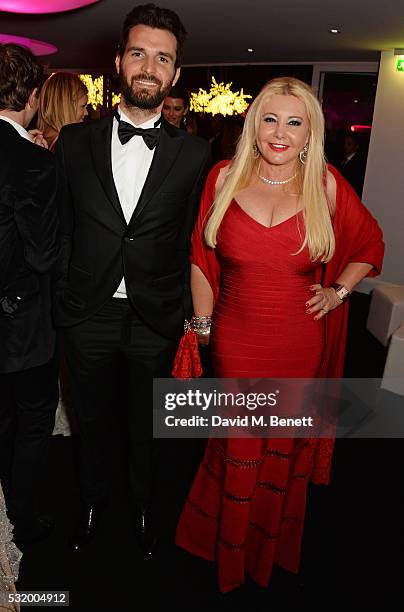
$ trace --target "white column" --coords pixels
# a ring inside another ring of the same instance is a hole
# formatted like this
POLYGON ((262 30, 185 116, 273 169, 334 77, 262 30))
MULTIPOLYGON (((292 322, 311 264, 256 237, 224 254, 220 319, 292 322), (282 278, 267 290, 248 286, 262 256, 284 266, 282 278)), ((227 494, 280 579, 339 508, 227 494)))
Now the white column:
POLYGON ((392 50, 382 52, 374 111, 370 144, 362 200, 376 218, 383 229, 386 246, 386 251, 382 275, 374 279, 367 279, 361 283, 362 290, 369 290, 375 283, 404 284, 404 72, 396 72, 396 58, 392 50))

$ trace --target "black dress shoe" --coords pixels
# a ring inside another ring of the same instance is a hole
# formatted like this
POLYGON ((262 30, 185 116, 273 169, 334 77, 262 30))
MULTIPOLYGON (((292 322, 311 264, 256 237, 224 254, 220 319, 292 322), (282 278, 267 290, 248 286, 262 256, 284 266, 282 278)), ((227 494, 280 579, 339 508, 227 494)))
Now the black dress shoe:
POLYGON ((88 544, 94 537, 97 533, 101 515, 102 515, 105 508, 105 503, 100 503, 89 506, 85 506, 82 510, 81 515, 77 524, 74 532, 69 542, 71 548, 76 551, 80 550, 88 544))
POLYGON ((15 519, 14 522, 11 518, 14 528, 14 540, 17 546, 34 543, 46 539, 50 535, 54 528, 54 520, 48 516, 43 515, 30 520, 21 520, 15 519))
POLYGON ((149 507, 145 506, 137 506, 135 510, 135 530, 136 538, 143 555, 143 560, 148 561, 154 558, 158 543, 158 527, 155 515, 149 507))

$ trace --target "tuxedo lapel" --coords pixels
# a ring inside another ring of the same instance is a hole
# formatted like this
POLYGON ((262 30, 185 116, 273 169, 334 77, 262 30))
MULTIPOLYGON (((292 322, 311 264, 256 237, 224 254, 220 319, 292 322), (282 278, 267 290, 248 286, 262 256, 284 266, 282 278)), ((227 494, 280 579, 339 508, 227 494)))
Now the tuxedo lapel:
POLYGON ((113 123, 113 115, 94 125, 91 135, 91 148, 94 164, 98 177, 111 204, 125 225, 126 221, 120 203, 113 177, 112 169, 111 148, 112 127, 113 123))
POLYGON ((162 120, 160 139, 147 177, 141 194, 138 203, 130 220, 129 226, 134 222, 157 192, 175 162, 183 143, 183 139, 181 131, 174 128, 164 120, 162 120))

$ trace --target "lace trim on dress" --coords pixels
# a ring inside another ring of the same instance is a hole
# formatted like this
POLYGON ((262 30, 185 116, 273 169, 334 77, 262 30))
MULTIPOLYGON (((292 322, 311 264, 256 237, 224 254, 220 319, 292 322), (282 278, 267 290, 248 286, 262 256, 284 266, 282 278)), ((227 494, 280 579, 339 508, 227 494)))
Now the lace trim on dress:
POLYGON ((237 504, 248 504, 251 502, 252 498, 250 497, 246 497, 236 496, 229 493, 223 490, 223 495, 228 499, 233 502, 237 504))
POLYGON ((265 480, 261 481, 257 481, 257 487, 261 487, 269 489, 274 493, 278 495, 285 495, 287 490, 286 487, 279 487, 273 483, 269 481, 263 481, 265 480))
POLYGON ((250 522, 248 526, 257 530, 257 531, 267 539, 272 540, 276 539, 279 537, 279 533, 271 533, 264 529, 262 526, 255 522, 250 522))
MULTIPOLYGON (((7 516, 6 511, 5 503, 1 487, 0 485, 0 607, 6 594, 10 592, 14 592, 14 584, 18 579, 20 561, 22 556, 21 552, 15 545, 12 539, 13 528, 7 516)), ((12 607, 9 609, 16 609, 12 607)))
POLYGON ((235 545, 228 542, 221 538, 219 538, 219 540, 220 544, 232 551, 235 552, 240 552, 245 549, 245 544, 239 545, 235 545))
POLYGON ((222 455, 225 462, 236 467, 239 467, 243 469, 254 469, 258 467, 262 462, 264 458, 256 459, 240 459, 233 456, 228 455, 225 450, 217 441, 214 445, 215 450, 219 452, 222 455))
POLYGON ((191 500, 188 497, 187 502, 197 513, 198 513, 202 516, 209 519, 217 521, 217 516, 211 515, 202 510, 200 507, 191 500))

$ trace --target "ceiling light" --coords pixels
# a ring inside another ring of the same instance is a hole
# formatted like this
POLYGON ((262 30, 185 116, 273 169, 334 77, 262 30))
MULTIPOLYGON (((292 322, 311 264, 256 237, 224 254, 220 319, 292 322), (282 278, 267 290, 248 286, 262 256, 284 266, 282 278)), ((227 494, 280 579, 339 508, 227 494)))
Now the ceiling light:
POLYGON ((37 56, 49 55, 54 53, 58 51, 58 48, 52 44, 37 40, 24 37, 5 34, 0 34, 0 43, 3 44, 9 44, 9 43, 21 45, 26 47, 30 49, 33 54, 37 56))
POLYGON ((34 14, 41 14, 62 12, 76 9, 91 4, 98 2, 100 0, 0 0, 0 11, 15 13, 34 14))
POLYGON ((247 48, 247 50, 249 53, 253 53, 254 51, 254 49, 252 48, 247 48))
POLYGON ((336 28, 331 28, 330 30, 329 28, 329 33, 336 34, 342 33, 341 32, 341 30, 336 28))

